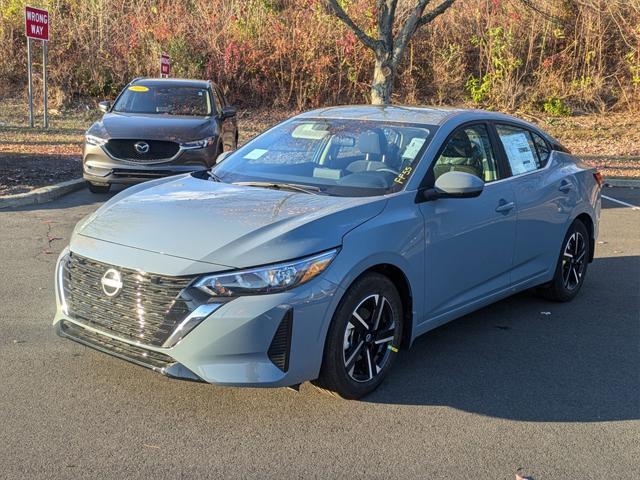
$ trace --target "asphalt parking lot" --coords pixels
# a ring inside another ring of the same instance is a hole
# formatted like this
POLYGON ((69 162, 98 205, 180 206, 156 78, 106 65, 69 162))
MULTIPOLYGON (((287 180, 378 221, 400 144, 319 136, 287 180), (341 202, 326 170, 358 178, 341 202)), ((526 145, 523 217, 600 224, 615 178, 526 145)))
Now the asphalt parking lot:
MULTIPOLYGON (((536 479, 640 479, 640 211, 604 199, 595 261, 590 265, 585 286, 574 303, 551 304, 530 293, 520 294, 451 323, 418 339, 410 351, 401 352, 393 374, 381 388, 362 402, 337 401, 303 384, 301 391, 226 388, 174 380, 56 337, 51 326, 54 310, 53 273, 57 255, 68 242, 73 225, 107 198, 84 190, 44 205, 0 212, 0 478, 125 478, 270 477, 477 479, 513 479, 517 468, 536 479)), ((603 194, 640 207, 640 189, 607 188, 603 194)))

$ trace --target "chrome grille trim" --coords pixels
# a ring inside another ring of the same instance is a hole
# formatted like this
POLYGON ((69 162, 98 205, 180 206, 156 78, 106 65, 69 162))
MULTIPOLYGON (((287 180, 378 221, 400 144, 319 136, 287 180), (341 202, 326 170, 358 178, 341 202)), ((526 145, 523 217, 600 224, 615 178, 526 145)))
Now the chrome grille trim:
POLYGON ((95 349, 112 355, 151 369, 161 372, 168 367, 177 362, 170 357, 162 353, 149 350, 139 346, 130 344, 87 329, 68 321, 62 320, 58 326, 58 334, 65 337, 95 349))
POLYGON ((135 150, 134 145, 140 140, 130 139, 110 139, 102 148, 111 158, 136 164, 148 164, 168 162, 174 160, 183 151, 179 143, 171 141, 161 140, 143 140, 149 145, 150 149, 148 153, 140 153, 135 150))
POLYGON ((151 274, 131 269, 116 267, 71 253, 62 265, 63 292, 68 306, 70 317, 81 323, 113 335, 145 345, 161 347, 182 320, 188 316, 191 310, 185 301, 178 296, 190 283, 194 277, 190 276, 175 277, 151 274), (123 286, 121 291, 116 297, 108 297, 103 291, 100 281, 104 273, 111 268, 115 268, 121 273, 123 286))

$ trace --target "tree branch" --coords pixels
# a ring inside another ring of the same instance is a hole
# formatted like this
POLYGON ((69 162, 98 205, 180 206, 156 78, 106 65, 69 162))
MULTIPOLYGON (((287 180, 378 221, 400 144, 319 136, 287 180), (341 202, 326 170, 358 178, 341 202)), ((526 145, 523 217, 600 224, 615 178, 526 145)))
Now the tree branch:
POLYGON ((532 10, 540 15, 547 20, 557 24, 561 24, 562 20, 556 16, 536 5, 533 1, 529 0, 514 0, 517 2, 532 10))
POLYGON ((397 0, 377 0, 377 19, 379 38, 383 43, 387 52, 391 52, 393 48, 393 25, 395 18, 397 4, 397 0))
POLYGON ((443 13, 452 6, 455 0, 445 0, 439 5, 431 11, 425 15, 420 18, 418 26, 422 26, 427 24, 433 21, 437 17, 443 13))
POLYGON ((431 0, 418 0, 401 29, 395 37, 393 53, 393 63, 395 67, 401 59, 405 49, 409 41, 415 32, 418 26, 418 23, 423 13, 425 8, 430 1, 431 0))
POLYGON ((337 0, 326 0, 328 8, 349 28, 364 45, 373 50, 375 50, 378 42, 369 36, 360 29, 346 13, 342 7, 338 4, 337 0))

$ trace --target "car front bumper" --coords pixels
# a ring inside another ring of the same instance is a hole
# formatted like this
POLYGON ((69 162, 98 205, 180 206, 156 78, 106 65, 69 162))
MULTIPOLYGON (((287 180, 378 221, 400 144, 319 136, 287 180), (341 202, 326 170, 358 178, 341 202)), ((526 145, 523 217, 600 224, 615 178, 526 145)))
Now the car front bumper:
POLYGON ((167 348, 140 343, 91 324, 86 319, 74 317, 73 311, 69 311, 64 298, 59 274, 60 262, 66 254, 66 250, 59 259, 56 274, 56 295, 57 307, 54 324, 59 335, 120 358, 154 370, 170 377, 199 381, 222 385, 258 387, 281 387, 295 385, 318 377, 321 365, 326 332, 338 299, 339 288, 334 283, 319 277, 295 289, 277 294, 241 297, 223 304, 203 320, 174 346, 167 348))
POLYGON ((156 178, 202 170, 214 166, 218 148, 214 145, 203 148, 182 150, 181 148, 176 155, 170 159, 145 162, 140 162, 115 158, 101 146, 85 143, 83 150, 83 179, 96 184, 132 184, 156 178))

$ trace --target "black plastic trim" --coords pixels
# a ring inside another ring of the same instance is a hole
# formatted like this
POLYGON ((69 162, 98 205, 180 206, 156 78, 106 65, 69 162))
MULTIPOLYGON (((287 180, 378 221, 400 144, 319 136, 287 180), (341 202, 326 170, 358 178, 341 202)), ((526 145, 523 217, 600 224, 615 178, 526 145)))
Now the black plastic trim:
POLYGON ((289 308, 284 315, 275 333, 270 345, 267 353, 269 358, 278 368, 284 372, 287 372, 289 368, 289 363, 293 322, 293 309, 289 308))

